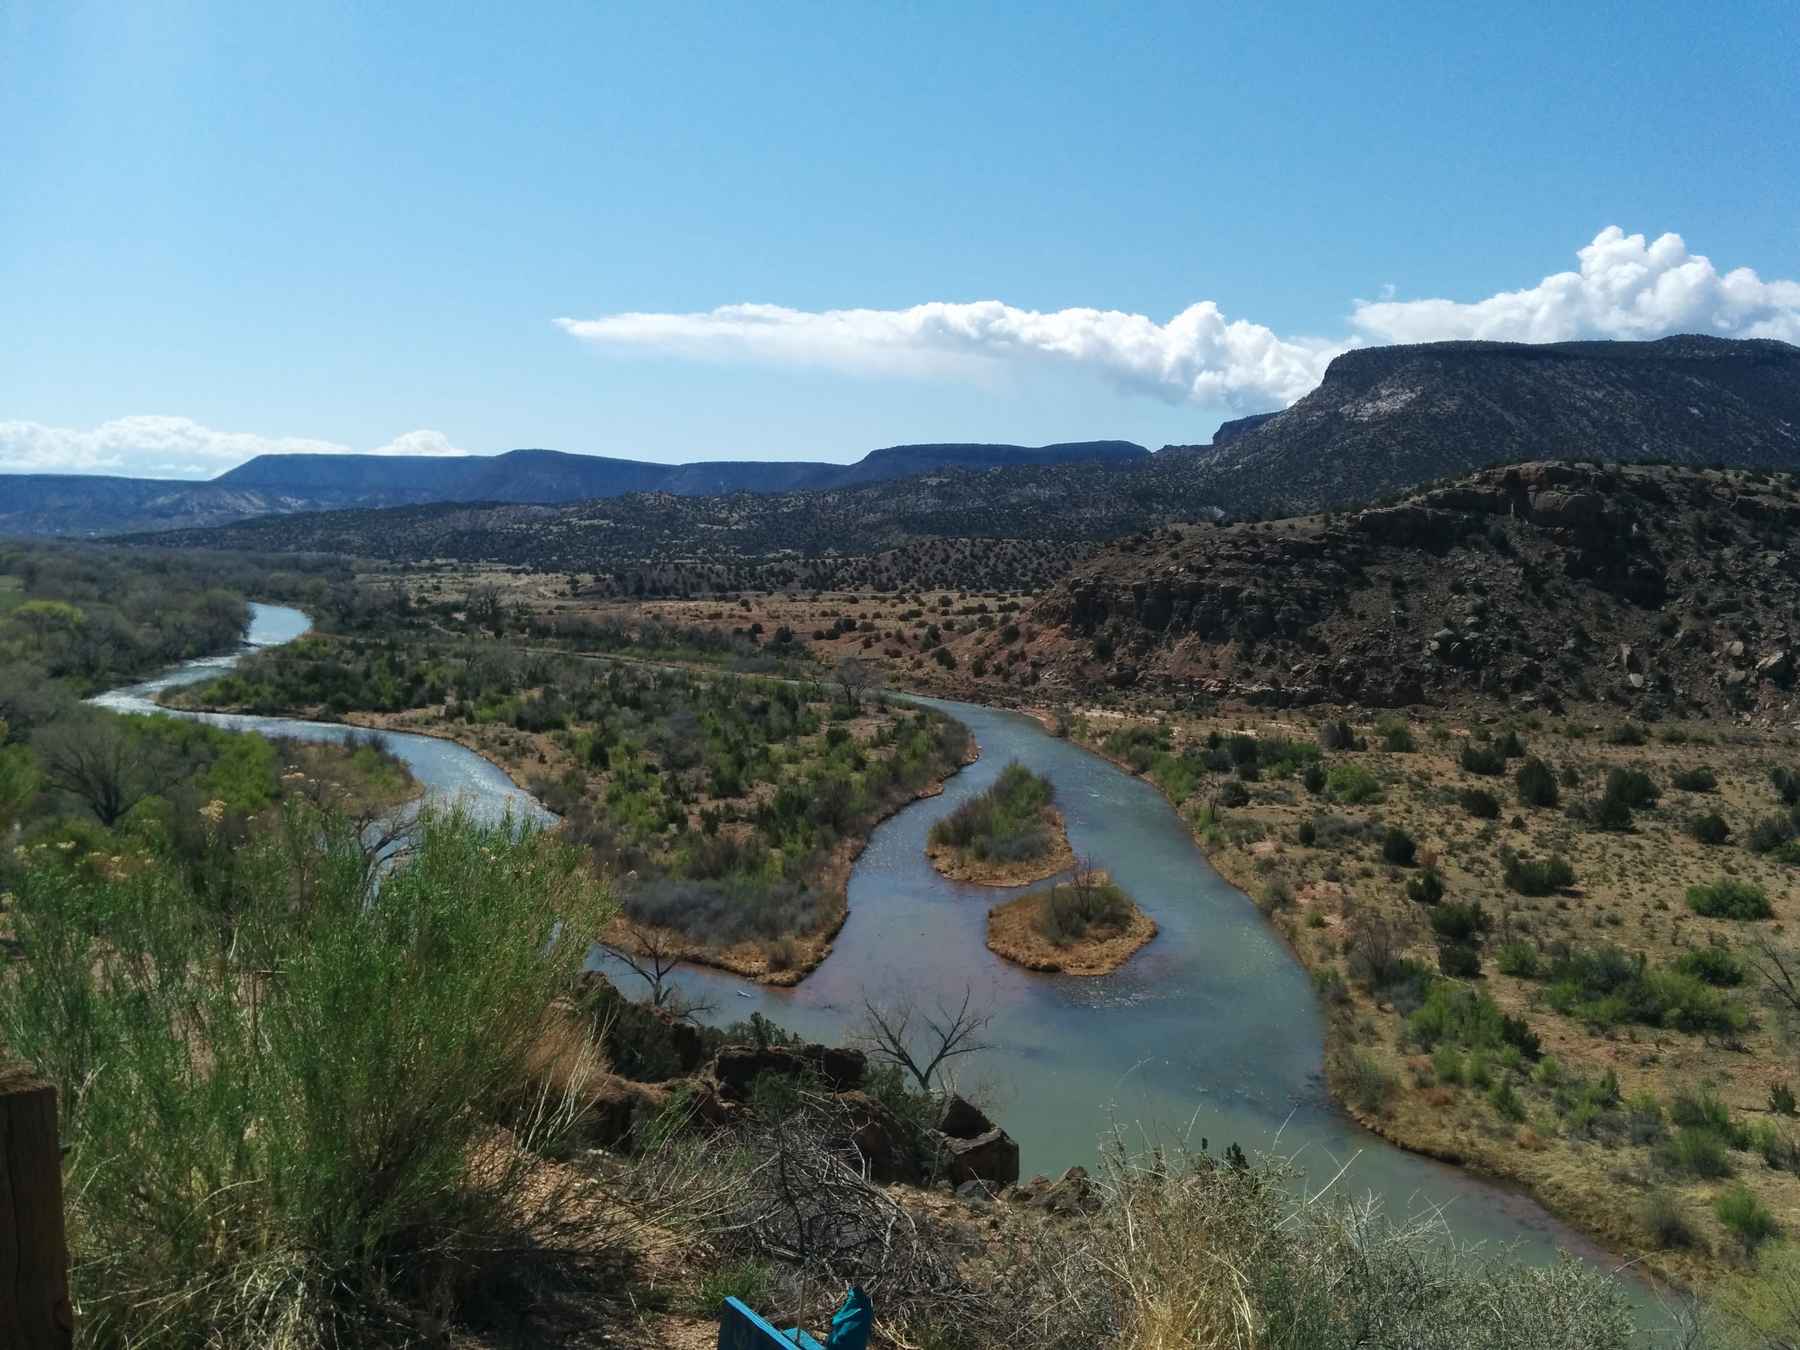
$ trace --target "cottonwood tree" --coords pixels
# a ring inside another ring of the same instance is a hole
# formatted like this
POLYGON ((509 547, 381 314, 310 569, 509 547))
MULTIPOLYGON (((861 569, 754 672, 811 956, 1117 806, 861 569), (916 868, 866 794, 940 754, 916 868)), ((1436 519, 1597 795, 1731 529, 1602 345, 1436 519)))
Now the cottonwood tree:
POLYGON ((85 803, 103 826, 110 828, 141 801, 163 790, 177 775, 169 755, 149 738, 136 734, 118 718, 104 713, 86 711, 63 719, 42 730, 34 742, 43 781, 85 803))
POLYGON ((950 1060, 990 1048, 990 1043, 983 1037, 993 1018, 991 1013, 973 1006, 972 987, 966 985, 959 1004, 940 999, 931 1013, 922 1012, 910 995, 880 1005, 865 996, 863 1025, 859 1037, 874 1058, 894 1066, 913 1078, 922 1091, 931 1092, 940 1069, 950 1060))

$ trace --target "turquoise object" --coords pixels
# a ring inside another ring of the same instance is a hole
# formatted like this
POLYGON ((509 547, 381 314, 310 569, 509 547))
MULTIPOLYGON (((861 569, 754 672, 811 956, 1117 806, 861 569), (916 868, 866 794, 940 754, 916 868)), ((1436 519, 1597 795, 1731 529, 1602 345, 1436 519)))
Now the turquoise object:
POLYGON ((796 1347, 800 1350, 866 1350, 872 1329, 872 1304, 861 1287, 852 1287, 833 1317, 828 1340, 824 1344, 798 1327, 781 1332, 736 1297, 727 1298, 720 1312, 719 1350, 766 1350, 770 1347, 796 1347))

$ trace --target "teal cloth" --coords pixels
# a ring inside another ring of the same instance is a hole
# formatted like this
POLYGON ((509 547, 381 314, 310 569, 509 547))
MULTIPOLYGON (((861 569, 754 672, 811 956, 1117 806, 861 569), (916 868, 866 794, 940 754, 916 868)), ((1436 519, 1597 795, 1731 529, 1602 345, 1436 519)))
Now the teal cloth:
POLYGON ((872 1330, 872 1304, 863 1289, 853 1286, 848 1291, 843 1302, 833 1316, 828 1340, 823 1347, 809 1334, 798 1328, 789 1329, 784 1335, 802 1350, 866 1350, 872 1330))

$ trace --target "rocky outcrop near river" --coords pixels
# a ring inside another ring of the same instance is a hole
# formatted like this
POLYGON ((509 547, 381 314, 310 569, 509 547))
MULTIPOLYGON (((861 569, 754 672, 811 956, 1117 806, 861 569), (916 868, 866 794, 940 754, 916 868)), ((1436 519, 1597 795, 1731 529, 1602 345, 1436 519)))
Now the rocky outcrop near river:
POLYGON ((1504 697, 1519 705, 1609 702, 1642 714, 1791 714, 1800 625, 1800 500, 1793 476, 1752 471, 1536 462, 1474 473, 1368 510, 1248 524, 1183 526, 1131 537, 1097 553, 1050 593, 1028 617, 1040 632, 1031 654, 1041 683, 1053 689, 1138 688, 1236 699, 1267 706, 1343 703, 1378 707, 1451 703, 1473 696, 1504 697))

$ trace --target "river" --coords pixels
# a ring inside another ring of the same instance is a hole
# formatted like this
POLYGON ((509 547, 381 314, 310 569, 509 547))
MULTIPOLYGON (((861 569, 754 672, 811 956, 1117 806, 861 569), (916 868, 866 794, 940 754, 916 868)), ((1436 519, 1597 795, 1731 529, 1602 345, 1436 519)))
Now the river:
MULTIPOLYGON (((1314 1186, 1332 1178, 1353 1196, 1372 1192, 1396 1215, 1436 1207, 1459 1240, 1513 1246, 1519 1259, 1548 1262, 1560 1248, 1611 1269, 1619 1263, 1528 1198, 1394 1147, 1351 1122, 1329 1102, 1322 1082, 1323 1026, 1307 977, 1249 901, 1211 868, 1175 812, 1150 784, 1049 733, 1029 717, 974 705, 920 699, 967 724, 982 758, 949 781, 943 794, 908 806, 876 829, 849 879, 849 917, 826 962, 795 989, 775 989, 704 968, 682 972, 684 991, 713 1001, 715 1022, 743 1021, 754 1010, 809 1038, 841 1041, 857 1022, 865 995, 880 1000, 905 994, 928 1008, 938 1000, 960 1000, 966 987, 992 1016, 989 1052, 961 1061, 962 1073, 1019 1142, 1026 1174, 1093 1164, 1100 1141, 1117 1129, 1134 1148, 1186 1139, 1293 1157, 1314 1186), (929 865, 923 849, 930 824, 986 788, 1012 759, 1050 777, 1075 851, 1110 873, 1161 928, 1158 937, 1117 973, 1095 979, 1031 973, 998 959, 984 945, 986 909, 1006 892, 947 881, 929 865)), ((387 733, 389 745, 434 797, 462 799, 478 816, 555 819, 493 764, 452 742, 408 733, 387 733)), ((160 690, 217 676, 240 660, 240 653, 197 661, 93 701, 120 712, 152 712, 160 690)), ((338 724, 230 714, 182 713, 224 727, 311 740, 341 740, 355 729, 338 724)), ((310 626, 298 610, 257 604, 244 651, 295 640, 310 626)), ((1634 1299, 1650 1321, 1661 1321, 1649 1292, 1632 1281, 1634 1299)))

